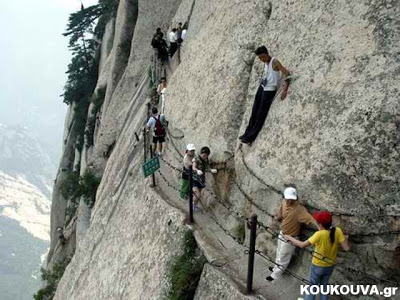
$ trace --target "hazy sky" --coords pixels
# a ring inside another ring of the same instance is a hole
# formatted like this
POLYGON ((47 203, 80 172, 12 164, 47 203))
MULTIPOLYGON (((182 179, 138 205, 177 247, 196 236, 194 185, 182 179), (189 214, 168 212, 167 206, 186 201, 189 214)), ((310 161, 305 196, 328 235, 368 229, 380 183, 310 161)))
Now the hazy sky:
MULTIPOLYGON (((68 48, 68 38, 61 35, 65 30, 69 14, 80 9, 80 0, 20 0, 14 1, 1 1, 0 8, 0 26, 2 30, 0 53, 1 60, 0 77, 0 123, 25 125, 32 129, 44 141, 60 148, 64 116, 66 107, 59 95, 63 94, 63 87, 66 80, 66 74, 67 66, 71 58, 68 48)), ((82 0, 85 6, 96 4, 98 0, 82 0)))

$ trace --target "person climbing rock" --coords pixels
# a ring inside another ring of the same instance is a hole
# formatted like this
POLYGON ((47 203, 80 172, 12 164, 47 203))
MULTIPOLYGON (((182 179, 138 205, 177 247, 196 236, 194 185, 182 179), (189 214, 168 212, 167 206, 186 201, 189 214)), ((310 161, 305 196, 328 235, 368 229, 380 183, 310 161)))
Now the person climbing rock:
POLYGON ((165 98, 164 94, 166 90, 167 86, 167 82, 165 77, 163 77, 162 76, 161 81, 157 88, 157 93, 161 99, 161 113, 164 114, 165 106, 165 98))
POLYGON ((284 190, 284 199, 275 216, 275 220, 281 221, 281 230, 278 236, 278 241, 276 253, 276 261, 277 265, 270 269, 273 273, 265 279, 269 281, 280 278, 289 264, 292 256, 295 250, 294 246, 285 240, 284 235, 288 236, 297 237, 300 233, 302 224, 313 225, 317 231, 319 228, 317 223, 304 206, 299 203, 296 189, 293 187, 289 187, 284 190))
MULTIPOLYGON (((209 147, 202 147, 200 153, 200 155, 196 155, 192 161, 193 165, 193 177, 194 207, 194 211, 199 209, 198 204, 199 200, 201 202, 206 184, 205 171, 210 168, 210 163, 209 159, 210 151, 209 147)), ((216 169, 209 170, 213 173, 217 173, 216 169)))
POLYGON ((149 128, 154 128, 153 135, 153 148, 155 153, 157 154, 157 144, 159 145, 159 149, 158 154, 161 155, 163 154, 163 144, 165 141, 166 130, 165 129, 166 123, 165 117, 163 114, 159 114, 157 108, 153 106, 152 110, 153 116, 148 119, 147 126, 149 128))
POLYGON ((170 49, 170 54, 171 58, 172 58, 176 51, 178 47, 177 38, 176 34, 177 30, 176 28, 173 28, 171 32, 169 33, 170 49))
POLYGON ((183 159, 183 169, 181 181, 180 195, 180 199, 183 200, 187 199, 190 187, 189 184, 189 169, 195 156, 195 145, 193 144, 188 144, 186 148, 186 153, 183 159))
MULTIPOLYGON (((309 281, 311 282, 311 285, 317 285, 325 287, 323 290, 325 290, 337 261, 337 256, 339 245, 346 251, 349 251, 349 246, 347 240, 342 231, 341 228, 332 226, 332 214, 326 211, 321 212, 317 212, 313 214, 314 219, 319 223, 319 230, 312 235, 307 241, 300 241, 289 235, 283 236, 294 245, 301 248, 311 245, 315 246, 312 262, 310 269, 309 281)), ((330 299, 328 295, 320 294, 319 299, 324 300, 330 299)), ((314 300, 316 295, 306 295, 305 300, 314 300)))
POLYGON ((285 85, 281 94, 281 101, 286 98, 290 82, 288 77, 290 73, 276 58, 270 56, 268 50, 264 45, 255 50, 255 53, 261 61, 265 63, 264 74, 254 100, 251 116, 247 127, 244 134, 238 138, 243 142, 250 145, 256 138, 263 126, 268 114, 271 105, 277 91, 281 76, 281 72, 286 77, 285 81, 285 85))

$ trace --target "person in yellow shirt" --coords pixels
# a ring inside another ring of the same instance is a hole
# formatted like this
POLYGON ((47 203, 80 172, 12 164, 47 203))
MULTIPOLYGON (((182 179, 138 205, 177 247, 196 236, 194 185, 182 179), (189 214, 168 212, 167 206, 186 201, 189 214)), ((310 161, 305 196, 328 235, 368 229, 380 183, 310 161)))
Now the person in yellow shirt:
MULTIPOLYGON (((347 240, 340 228, 332 226, 332 214, 326 211, 318 212, 313 214, 314 219, 319 223, 320 230, 316 232, 306 241, 300 241, 288 235, 285 235, 285 239, 289 241, 294 245, 301 248, 311 245, 315 246, 310 272, 309 280, 312 285, 319 285, 325 287, 327 286, 337 260, 337 256, 339 245, 339 243, 346 252, 350 249, 347 240)), ((315 295, 306 295, 306 300, 315 300, 315 295)), ((323 295, 321 294, 319 300, 328 300, 328 295, 323 295)))

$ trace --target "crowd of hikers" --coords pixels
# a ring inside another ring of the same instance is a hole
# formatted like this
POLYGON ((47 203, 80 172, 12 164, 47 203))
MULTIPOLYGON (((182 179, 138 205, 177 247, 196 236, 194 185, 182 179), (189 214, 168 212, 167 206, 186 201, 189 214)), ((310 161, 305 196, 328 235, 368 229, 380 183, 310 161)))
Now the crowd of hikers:
POLYGON ((168 42, 164 39, 164 35, 160 28, 157 28, 151 42, 152 47, 157 50, 158 55, 158 59, 160 59, 162 63, 168 61, 169 56, 172 58, 176 52, 181 46, 187 35, 187 21, 183 26, 180 21, 177 26, 173 28, 168 35, 168 42), (169 47, 168 45, 169 42, 169 47))
MULTIPOLYGON (((339 246, 345 251, 349 251, 347 238, 340 227, 334 226, 331 213, 326 211, 311 213, 300 203, 295 186, 285 188, 283 192, 283 200, 273 220, 273 224, 280 227, 276 253, 275 266, 269 268, 271 274, 266 277, 267 282, 280 279, 288 266, 295 251, 296 247, 302 248, 310 246, 314 247, 313 256, 310 269, 309 280, 312 285, 321 285, 322 289, 328 285, 329 279, 337 262, 337 257, 339 246), (317 231, 305 241, 298 239, 304 224, 317 231)), ((276 96, 282 79, 284 81, 282 90, 280 94, 280 99, 285 101, 290 83, 290 73, 278 60, 270 55, 268 50, 264 45, 255 50, 255 54, 265 65, 263 74, 255 98, 250 119, 244 133, 239 138, 243 144, 252 145, 263 126, 272 103, 276 96)), ((186 152, 183 158, 179 199, 187 201, 189 193, 189 168, 192 167, 193 191, 193 211, 200 211, 204 189, 206 185, 205 172, 217 173, 216 169, 210 168, 213 164, 209 158, 211 151, 207 146, 202 147, 197 154, 195 144, 189 143, 186 147, 186 152)), ((153 115, 148 119, 147 126, 153 129, 153 146, 156 154, 163 155, 163 144, 165 140, 167 122, 164 115, 165 100, 164 95, 167 88, 167 82, 164 76, 156 90, 161 102, 161 114, 155 106, 152 110, 153 115)), ((168 55, 173 56, 186 37, 187 24, 179 23, 177 27, 173 28, 169 34, 169 48, 159 27, 152 41, 152 46, 157 50, 159 59, 163 62, 168 61, 168 55)), ((307 300, 315 299, 315 295, 306 295, 307 300)), ((327 295, 320 294, 319 299, 328 299, 327 295)))

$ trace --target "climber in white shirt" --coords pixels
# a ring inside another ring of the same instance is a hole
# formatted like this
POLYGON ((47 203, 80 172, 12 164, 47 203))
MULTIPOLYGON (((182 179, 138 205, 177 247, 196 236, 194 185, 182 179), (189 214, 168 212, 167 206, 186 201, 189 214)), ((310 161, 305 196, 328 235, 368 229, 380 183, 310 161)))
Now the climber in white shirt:
POLYGON ((255 53, 261 61, 265 63, 264 75, 262 79, 255 98, 249 123, 243 135, 238 138, 242 140, 242 142, 250 145, 256 138, 258 134, 261 130, 267 117, 268 112, 277 92, 281 77, 281 73, 285 78, 285 85, 283 88, 281 95, 281 101, 286 98, 290 82, 289 78, 290 72, 275 58, 270 56, 266 47, 262 46, 256 49, 255 53))
POLYGON ((176 51, 178 47, 177 38, 177 34, 176 36, 177 29, 175 28, 174 27, 170 33, 169 32, 170 49, 170 54, 171 58, 172 58, 176 51))

